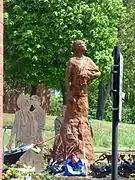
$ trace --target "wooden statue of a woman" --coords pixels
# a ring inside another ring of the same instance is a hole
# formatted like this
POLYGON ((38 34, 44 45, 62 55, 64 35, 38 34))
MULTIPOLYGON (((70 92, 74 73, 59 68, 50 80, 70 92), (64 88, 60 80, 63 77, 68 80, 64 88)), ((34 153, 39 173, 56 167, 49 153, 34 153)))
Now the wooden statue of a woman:
POLYGON ((88 83, 97 78, 100 76, 100 72, 98 68, 92 60, 88 57, 84 56, 84 52, 86 51, 86 46, 84 42, 80 40, 76 40, 73 44, 73 57, 69 60, 67 68, 66 77, 66 81, 67 103, 67 107, 64 120, 62 125, 61 127, 60 134, 62 141, 62 142, 64 149, 64 159, 65 159, 73 153, 80 159, 84 159, 84 152, 89 165, 95 161, 95 159, 93 150, 92 139, 90 129, 88 123, 88 98, 87 87, 88 83))

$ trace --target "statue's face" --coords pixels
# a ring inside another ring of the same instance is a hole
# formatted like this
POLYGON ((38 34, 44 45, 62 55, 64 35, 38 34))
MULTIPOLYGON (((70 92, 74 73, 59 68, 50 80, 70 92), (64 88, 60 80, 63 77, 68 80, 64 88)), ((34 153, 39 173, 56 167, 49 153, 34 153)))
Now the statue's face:
POLYGON ((83 41, 78 42, 76 43, 74 48, 75 50, 76 51, 83 52, 87 50, 86 45, 83 41))
POLYGON ((85 51, 86 50, 86 46, 85 43, 80 43, 78 46, 79 50, 81 51, 85 51))

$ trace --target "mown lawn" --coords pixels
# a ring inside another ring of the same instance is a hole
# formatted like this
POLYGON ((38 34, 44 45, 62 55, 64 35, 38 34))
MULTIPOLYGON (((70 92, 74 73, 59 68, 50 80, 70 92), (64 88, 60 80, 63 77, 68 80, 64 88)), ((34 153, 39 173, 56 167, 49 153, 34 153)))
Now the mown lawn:
MULTIPOLYGON (((112 133, 112 123, 110 122, 94 120, 92 125, 94 134, 94 138, 93 139, 94 143, 94 147, 96 151, 99 150, 106 150, 111 149, 112 133)), ((127 148, 135 149, 135 125, 120 123, 119 124, 119 133, 118 131, 119 137, 119 141, 118 139, 119 145, 119 149, 129 149, 127 148)), ((46 123, 44 133, 44 139, 45 141, 49 139, 54 136, 54 121, 55 117, 53 116, 47 116, 46 119, 46 123)), ((14 118, 14 115, 8 114, 4 114, 4 126, 12 126, 14 118)), ((5 147, 7 143, 10 135, 10 130, 6 130, 4 133, 4 145, 5 147)), ((50 148, 51 147, 53 143, 53 139, 49 141, 47 141, 47 146, 48 144, 50 148)))

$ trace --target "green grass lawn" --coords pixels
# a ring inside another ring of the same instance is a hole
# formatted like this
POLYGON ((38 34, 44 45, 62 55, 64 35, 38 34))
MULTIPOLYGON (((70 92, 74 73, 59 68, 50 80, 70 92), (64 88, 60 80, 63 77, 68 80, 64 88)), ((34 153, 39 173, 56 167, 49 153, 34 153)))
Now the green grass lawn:
MULTIPOLYGON (((93 140, 94 142, 94 147, 96 151, 101 150, 106 150, 111 149, 112 133, 112 123, 110 122, 94 120, 92 125, 94 134, 93 140)), ((120 123, 119 124, 118 132, 119 136, 119 140, 118 141, 119 145, 119 149, 129 149, 127 148, 135 149, 135 132, 134 134, 135 129, 135 125, 120 123)), ((45 141, 49 139, 54 136, 54 121, 55 117, 53 116, 47 116, 46 119, 46 123, 44 133, 44 139, 45 141)), ((8 114, 4 114, 4 126, 12 126, 14 118, 14 115, 8 114)), ((10 136, 10 130, 6 130, 4 133, 4 146, 6 146, 10 136)), ((54 140, 51 140, 46 143, 50 146, 48 147, 52 147, 53 141, 54 140)))

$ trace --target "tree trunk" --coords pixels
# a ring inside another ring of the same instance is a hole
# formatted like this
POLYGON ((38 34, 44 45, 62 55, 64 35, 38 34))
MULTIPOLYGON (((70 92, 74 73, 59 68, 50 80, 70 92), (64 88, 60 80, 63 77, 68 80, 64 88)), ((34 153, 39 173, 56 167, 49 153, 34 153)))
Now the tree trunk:
POLYGON ((63 105, 66 105, 66 96, 65 83, 60 83, 61 89, 63 100, 63 105))
POLYGON ((98 88, 99 89, 98 96, 98 104, 96 116, 96 119, 101 120, 105 119, 104 118, 104 112, 107 99, 109 94, 110 88, 110 83, 105 86, 103 86, 100 82, 98 88))
POLYGON ((37 85, 31 85, 31 96, 34 95, 36 95, 37 85))

